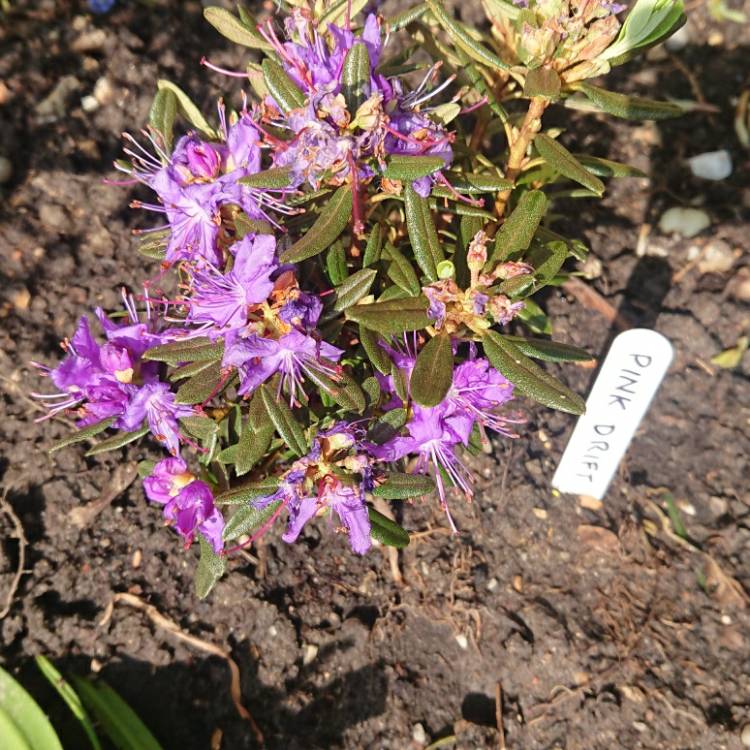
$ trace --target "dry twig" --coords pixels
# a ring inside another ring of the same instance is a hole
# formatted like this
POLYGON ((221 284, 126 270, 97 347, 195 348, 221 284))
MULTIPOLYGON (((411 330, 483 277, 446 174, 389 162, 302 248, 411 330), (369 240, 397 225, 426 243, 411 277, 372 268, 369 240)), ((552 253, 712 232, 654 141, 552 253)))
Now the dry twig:
POLYGON ((110 483, 97 500, 82 506, 74 508, 70 513, 70 520, 77 527, 84 528, 90 525, 95 518, 130 486, 137 476, 137 466, 135 462, 118 465, 113 474, 110 483))
POLYGON ((502 712, 502 687, 499 681, 496 683, 495 698, 495 715, 498 734, 498 750, 506 750, 505 736, 502 712))
POLYGON ((227 662, 231 675, 230 694, 235 707, 239 715, 250 724, 251 729, 259 745, 264 746, 264 737, 258 725, 242 701, 239 667, 228 651, 216 645, 185 632, 173 621, 160 613, 155 607, 136 596, 128 593, 116 593, 106 607, 104 614, 99 623, 100 628, 104 626, 110 621, 116 604, 122 603, 145 612, 154 625, 163 629, 178 639, 204 652, 217 656, 227 662))
POLYGON ((26 547, 28 543, 25 536, 23 527, 17 515, 10 504, 7 501, 7 489, 4 487, 2 497, 0 500, 0 509, 12 522, 14 526, 14 536, 18 541, 18 563, 6 599, 4 607, 0 612, 0 620, 7 616, 11 608, 14 597, 20 583, 21 578, 24 572, 26 547))

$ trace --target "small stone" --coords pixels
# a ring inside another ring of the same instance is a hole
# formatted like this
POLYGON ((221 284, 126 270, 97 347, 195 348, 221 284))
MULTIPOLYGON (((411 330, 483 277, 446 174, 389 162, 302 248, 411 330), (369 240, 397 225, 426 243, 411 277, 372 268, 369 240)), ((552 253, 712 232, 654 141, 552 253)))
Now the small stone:
POLYGON ((729 503, 725 498, 718 496, 711 496, 709 499, 709 508, 713 516, 718 517, 724 516, 729 511, 729 503))
POLYGON ((134 551, 131 561, 131 565, 134 569, 138 569, 142 562, 142 550, 138 549, 134 551))
POLYGON ((737 272, 732 279, 730 286, 730 292, 733 297, 739 301, 746 302, 750 302, 750 267, 742 267, 737 272))
POLYGON ((665 47, 671 52, 676 52, 681 50, 691 42, 691 27, 689 23, 686 23, 665 42, 665 47))
POLYGON ((677 234, 687 238, 691 238, 708 228, 711 224, 711 220, 707 213, 703 210, 694 208, 672 207, 665 212, 661 217, 659 223, 659 229, 664 234, 677 234))
POLYGON ((545 520, 548 515, 546 509, 535 507, 531 509, 533 513, 539 520, 545 520))
POLYGON ((9 102, 12 97, 12 93, 4 81, 0 80, 0 105, 3 105, 9 102))
POLYGON ((86 95, 81 100, 81 106, 84 112, 90 113, 96 111, 99 107, 99 103, 95 97, 90 95, 86 95))
POLYGON ((319 650, 318 646, 311 644, 305 644, 303 650, 303 665, 306 666, 310 665, 315 659, 317 657, 319 650))
POLYGON ((107 35, 105 29, 95 29, 83 33, 72 42, 71 47, 72 51, 78 53, 82 53, 100 50, 106 45, 107 35))
POLYGON ((114 98, 115 92, 113 87, 109 80, 106 76, 102 76, 96 81, 93 92, 94 97, 100 105, 104 106, 112 102, 114 98))
POLYGON ((715 181, 723 180, 730 176, 732 172, 732 163, 730 155, 727 150, 723 149, 718 151, 707 152, 700 154, 688 159, 689 166, 694 176, 704 179, 715 181))
POLYGON ((52 229, 63 232, 69 227, 70 222, 63 208, 56 204, 49 204, 45 203, 39 209, 39 218, 42 223, 52 229))
POLYGON ((461 649, 466 650, 468 649, 468 639, 464 634, 460 633, 455 636, 455 639, 461 649))
POLYGON ((744 747, 750 748, 750 723, 747 723, 741 728, 740 739, 744 747))
POLYGON ((22 285, 12 292, 11 299, 14 307, 18 310, 24 310, 28 309, 31 299, 31 295, 28 289, 22 285))
POLYGON ((425 729, 421 723, 416 723, 412 729, 412 738, 414 742, 421 746, 426 746, 428 743, 428 738, 425 729))
POLYGON ((515 575, 512 581, 512 585, 514 590, 519 593, 523 593, 523 578, 519 575, 515 575))
POLYGON ((9 181, 12 175, 13 169, 11 161, 6 157, 0 155, 0 184, 3 184, 9 181))
POLYGON ((491 592, 496 590, 499 584, 499 583, 498 579, 493 577, 494 578, 491 578, 487 581, 486 586, 487 590, 491 591, 491 592))
POLYGON ((39 118, 44 122, 52 122, 64 118, 67 112, 68 99, 80 86, 80 82, 75 76, 67 75, 60 78, 58 82, 51 92, 36 106, 35 110, 39 118))
POLYGON ((720 31, 716 30, 709 33, 707 41, 709 46, 717 47, 724 45, 724 36, 720 31))
POLYGON ((735 261, 735 254, 729 244, 722 240, 715 239, 709 242, 705 247, 703 252, 703 256, 698 263, 698 269, 701 274, 715 273, 719 274, 728 272, 732 267, 735 261))
POLYGON ((579 497, 579 504, 581 507, 594 512, 601 510, 603 507, 603 502, 593 496, 581 495, 579 497))

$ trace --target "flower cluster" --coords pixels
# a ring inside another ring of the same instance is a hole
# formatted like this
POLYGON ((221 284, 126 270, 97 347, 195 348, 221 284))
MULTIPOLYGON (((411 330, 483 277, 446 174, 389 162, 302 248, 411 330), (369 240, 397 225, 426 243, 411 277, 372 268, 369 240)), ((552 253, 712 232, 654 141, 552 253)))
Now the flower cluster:
MULTIPOLYGON (((81 430, 54 448, 117 430, 93 451, 115 450, 149 433, 170 456, 141 464, 146 495, 187 545, 201 539, 200 592, 222 572, 224 556, 259 539, 282 518, 284 542, 295 542, 311 519, 325 517, 359 555, 378 542, 404 547, 410 536, 380 504, 388 500, 411 500, 436 490, 452 531, 458 530, 448 506, 451 493, 472 499, 472 472, 466 455, 491 448, 488 431, 511 438, 522 420, 510 403, 520 394, 573 414, 583 411, 583 401, 533 361, 585 361, 587 352, 546 339, 550 322, 531 296, 548 284, 559 283, 567 257, 585 255, 583 244, 556 233, 545 218, 559 182, 574 181, 594 195, 603 191, 595 158, 582 163, 541 128, 541 115, 554 99, 584 92, 605 109, 610 92, 579 86, 595 59, 601 62, 618 32, 620 7, 600 0, 543 0, 487 6, 495 38, 468 29, 452 18, 438 0, 430 0, 389 21, 370 13, 358 26, 347 4, 298 3, 281 24, 275 17, 260 24, 243 9, 239 18, 221 8, 206 8, 206 17, 219 31, 266 56, 238 74, 203 61, 210 70, 246 77, 252 91, 235 111, 220 101, 213 126, 177 85, 161 80, 144 139, 126 135, 125 160, 115 164, 129 183, 156 196, 131 203, 162 217, 158 226, 140 231, 142 255, 160 261, 159 272, 145 282, 143 295, 124 294, 125 312, 108 316, 96 309, 103 336, 94 336, 84 316, 57 367, 38 366, 57 392, 35 395, 49 407, 49 416, 74 415, 81 430), (191 124, 180 137, 173 136, 177 113, 191 124), (411 56, 418 47, 434 57, 432 64, 411 56), (525 98, 529 111, 507 112, 525 98), (538 336, 510 335, 510 325, 538 336), (407 31, 417 44, 403 44, 407 31)), ((662 4, 647 18, 650 37, 632 38, 641 47, 680 20, 658 0, 638 0, 641 4, 662 4)), ((621 33, 615 45, 627 51, 630 37, 621 33)))

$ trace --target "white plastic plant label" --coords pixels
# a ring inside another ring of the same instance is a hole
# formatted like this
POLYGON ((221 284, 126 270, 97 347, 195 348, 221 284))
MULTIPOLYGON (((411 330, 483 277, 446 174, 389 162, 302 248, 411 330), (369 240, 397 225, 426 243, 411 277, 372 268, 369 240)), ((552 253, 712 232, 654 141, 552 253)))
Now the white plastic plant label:
POLYGON ((661 334, 649 329, 632 329, 622 333, 615 338, 587 400, 586 413, 579 418, 552 481, 553 487, 562 492, 591 496, 598 499, 603 498, 614 474, 654 396, 673 358, 672 344, 661 334))

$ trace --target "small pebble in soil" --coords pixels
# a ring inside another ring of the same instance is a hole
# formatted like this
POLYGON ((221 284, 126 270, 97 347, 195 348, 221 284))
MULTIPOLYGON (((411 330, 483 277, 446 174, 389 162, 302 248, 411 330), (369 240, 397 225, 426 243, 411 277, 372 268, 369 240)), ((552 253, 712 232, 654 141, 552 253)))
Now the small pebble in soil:
POLYGON ((743 746, 750 748, 750 723, 746 723, 741 729, 740 738, 743 746))
POLYGON ((711 225, 711 219, 705 211, 695 208, 672 207, 665 212, 661 217, 659 223, 659 229, 664 234, 677 234, 687 238, 694 237, 711 225))
POLYGON ((733 277, 730 286, 730 292, 735 299, 744 302, 750 302, 750 268, 746 267, 741 267, 733 277))
POLYGON ((80 82, 75 76, 67 75, 60 78, 58 82, 51 92, 35 107, 36 113, 42 123, 52 122, 64 118, 67 112, 68 99, 80 86, 80 82))
POLYGON ((114 90, 109 80, 106 76, 102 76, 96 81, 93 92, 93 96, 100 105, 104 106, 112 102, 114 98, 114 90))
POLYGON ((85 113, 91 113, 95 111, 99 108, 99 103, 95 97, 91 95, 86 95, 81 100, 81 106, 85 113))
POLYGON ((727 150, 723 149, 704 153, 692 157, 688 160, 688 164, 694 176, 707 180, 718 181, 725 179, 731 175, 732 171, 732 163, 730 154, 727 150))
POLYGON ((428 738, 425 729, 421 723, 415 723, 412 729, 412 738, 414 742, 421 746, 426 746, 428 743, 428 738))
POLYGON ((701 274, 716 273, 726 273, 731 269, 735 261, 735 254, 729 244, 719 238, 711 241, 704 248, 701 260, 698 263, 698 269, 701 274))
POLYGON ((487 590, 491 591, 491 592, 496 590, 499 584, 499 583, 498 579, 493 577, 488 580, 486 586, 487 590))
POLYGON ((303 665, 306 666, 310 665, 316 658, 319 650, 317 645, 312 644, 305 644, 303 648, 303 665))
POLYGON ((466 650, 468 649, 468 639, 464 634, 460 633, 455 636, 455 639, 461 649, 466 650))
POLYGON ((0 184, 3 184, 9 181, 12 175, 13 170, 11 161, 7 158, 3 156, 0 156, 0 184))

